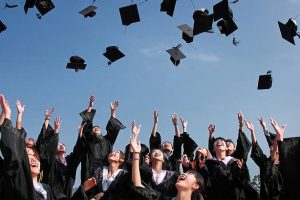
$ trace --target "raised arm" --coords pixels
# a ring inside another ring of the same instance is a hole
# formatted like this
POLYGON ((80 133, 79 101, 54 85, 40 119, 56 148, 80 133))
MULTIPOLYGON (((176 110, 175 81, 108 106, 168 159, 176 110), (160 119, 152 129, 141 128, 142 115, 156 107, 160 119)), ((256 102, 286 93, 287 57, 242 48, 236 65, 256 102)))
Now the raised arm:
POLYGON ((178 117, 176 113, 175 114, 171 116, 173 125, 174 125, 175 131, 175 136, 180 137, 180 132, 178 126, 178 117))
POLYGON ((276 121, 272 118, 270 119, 271 123, 271 124, 276 134, 276 137, 272 147, 273 147, 273 151, 271 153, 271 157, 274 161, 275 160, 276 154, 277 152, 278 154, 278 142, 276 141, 281 141, 281 142, 283 141, 283 137, 286 127, 287 127, 286 124, 282 125, 282 127, 280 127, 276 121))
POLYGON ((247 121, 245 120, 246 127, 248 128, 251 134, 252 145, 253 145, 257 142, 255 133, 254 128, 254 126, 251 121, 247 121))
POLYGON ((87 110, 87 112, 91 112, 94 104, 95 98, 94 96, 90 96, 89 103, 87 110))
POLYGON ((132 130, 132 135, 130 138, 130 150, 133 154, 132 167, 132 181, 135 186, 140 187, 144 187, 142 184, 141 179, 139 165, 140 156, 141 146, 140 142, 136 141, 138 140, 138 136, 140 132, 140 127, 142 126, 137 126, 136 122, 134 120, 132 123, 132 127, 131 132, 132 130))
POLYGON ((112 103, 110 103, 111 117, 116 118, 116 109, 117 109, 119 105, 119 101, 117 100, 116 100, 112 103))
POLYGON ((47 109, 45 113, 44 125, 46 130, 48 129, 49 124, 51 116, 54 111, 54 107, 53 107, 49 110, 47 109))
POLYGON ((243 132, 243 128, 244 116, 242 112, 238 112, 237 114, 239 123, 239 130, 243 132))
POLYGON ((209 134, 208 147, 211 153, 212 151, 213 153, 213 144, 215 140, 214 135, 215 128, 216 126, 214 124, 210 124, 208 128, 209 134))
POLYGON ((153 114, 154 122, 151 135, 149 139, 150 150, 153 149, 159 149, 161 145, 161 137, 159 133, 157 131, 158 117, 159 113, 155 110, 153 114))
POLYGON ((158 117, 159 113, 155 110, 153 114, 154 122, 152 130, 152 133, 151 133, 153 137, 156 137, 157 128, 158 122, 158 117))
POLYGON ((180 119, 182 126, 183 131, 181 132, 186 133, 187 133, 187 129, 188 121, 185 121, 183 117, 180 117, 180 119))
POLYGON ((22 106, 19 100, 17 100, 16 103, 16 107, 18 112, 17 117, 16 124, 16 128, 20 130, 22 127, 22 119, 23 113, 25 110, 25 105, 22 106))
POLYGON ((11 110, 9 106, 9 102, 6 100, 2 94, 0 94, 0 102, 2 110, 0 118, 0 125, 2 125, 5 119, 5 118, 10 119, 11 117, 11 110))

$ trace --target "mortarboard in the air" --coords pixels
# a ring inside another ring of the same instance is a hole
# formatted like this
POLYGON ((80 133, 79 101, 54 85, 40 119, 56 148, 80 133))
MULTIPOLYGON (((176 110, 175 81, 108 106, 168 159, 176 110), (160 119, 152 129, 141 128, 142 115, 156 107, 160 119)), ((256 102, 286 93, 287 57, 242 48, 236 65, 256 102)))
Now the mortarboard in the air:
POLYGON ((26 0, 24 6, 24 10, 26 15, 27 14, 28 8, 33 8, 35 5, 37 1, 38 0, 26 0))
POLYGON ((212 29, 213 19, 213 14, 209 15, 209 13, 207 9, 201 8, 203 9, 196 10, 193 14, 194 24, 193 31, 193 35, 197 35, 203 32, 206 32, 212 29))
POLYGON ((173 16, 176 4, 176 0, 163 0, 161 4, 160 11, 165 12, 170 16, 172 17, 173 16))
POLYGON ((89 6, 79 12, 81 14, 86 18, 87 17, 94 17, 96 14, 95 10, 98 8, 95 6, 91 6, 93 5, 89 6))
POLYGON ((78 56, 72 56, 70 57, 70 61, 67 65, 66 68, 70 69, 74 69, 77 73, 78 71, 79 70, 83 70, 85 69, 87 64, 85 64, 85 60, 82 58, 78 56))
POLYGON ((0 19, 0 33, 6 30, 6 28, 7 28, 5 24, 3 24, 3 23, 0 19))
POLYGON ((232 20, 234 19, 223 19, 217 22, 217 26, 219 30, 222 33, 220 34, 225 34, 227 36, 229 35, 238 29, 238 28, 234 21, 232 20))
POLYGON ((102 54, 109 60, 108 65, 109 65, 113 62, 114 62, 125 56, 119 49, 117 46, 110 46, 106 48, 106 52, 102 54))
POLYGON ((55 6, 51 0, 37 0, 35 5, 38 10, 42 16, 49 12, 50 11, 55 8, 55 6))
POLYGON ((178 27, 182 32, 182 39, 186 41, 187 43, 191 43, 193 40, 193 29, 189 26, 186 24, 181 24, 183 25, 179 25, 178 27))
POLYGON ((294 37, 297 35, 299 36, 299 34, 297 32, 297 24, 295 20, 291 18, 290 18, 286 24, 281 23, 283 22, 278 21, 278 23, 280 30, 282 38, 295 45, 294 37))
POLYGON ((257 89, 259 90, 262 89, 270 89, 272 86, 272 80, 271 71, 268 71, 266 75, 260 75, 259 77, 257 89))
POLYGON ((229 7, 228 0, 223 0, 213 6, 214 20, 215 21, 216 21, 222 18, 225 19, 231 19, 233 16, 232 9, 229 7))
POLYGON ((180 60, 186 58, 186 56, 181 52, 179 48, 181 47, 181 44, 177 45, 179 46, 173 47, 171 49, 165 50, 171 55, 170 58, 171 62, 176 66, 178 66, 180 64, 180 60))
POLYGON ((137 4, 132 4, 134 5, 131 5, 119 8, 120 16, 121 16, 122 24, 127 26, 133 23, 141 21, 140 20, 139 13, 138 11, 137 4))

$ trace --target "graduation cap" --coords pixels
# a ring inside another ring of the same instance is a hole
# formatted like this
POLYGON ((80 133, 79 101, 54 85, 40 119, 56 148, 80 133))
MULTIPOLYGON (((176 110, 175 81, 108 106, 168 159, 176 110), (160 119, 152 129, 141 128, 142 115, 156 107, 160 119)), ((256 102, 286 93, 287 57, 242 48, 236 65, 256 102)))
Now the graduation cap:
POLYGON ((173 16, 176 4, 176 0, 163 0, 161 4, 160 11, 165 12, 170 16, 172 17, 173 16))
POLYGON ((182 25, 177 26, 182 32, 182 39, 186 41, 187 43, 191 43, 193 40, 193 30, 190 26, 186 24, 182 24, 182 25))
POLYGON ((38 0, 26 0, 24 6, 24 10, 26 15, 27 14, 28 8, 33 8, 35 5, 37 1, 38 0))
POLYGON ((139 13, 138 11, 137 4, 132 4, 134 5, 131 5, 119 8, 120 16, 121 16, 122 24, 127 26, 133 23, 141 21, 140 20, 139 13))
POLYGON ((111 63, 116 61, 125 56, 119 49, 117 46, 110 46, 106 48, 106 52, 102 54, 108 59, 109 59, 108 65, 112 64, 111 63))
POLYGON ((206 32, 212 29, 213 19, 214 19, 212 13, 210 16, 207 9, 202 8, 198 10, 196 10, 193 14, 194 24, 193 31, 193 35, 197 35, 203 32, 206 32))
POLYGON ((298 32, 297 34, 297 24, 295 20, 291 18, 290 18, 286 24, 281 23, 283 22, 278 21, 278 23, 280 30, 282 38, 295 45, 294 37, 297 36, 299 37, 300 35, 298 32))
POLYGON ((50 11, 55 8, 55 6, 51 0, 37 0, 37 1, 35 5, 38 10, 42 16, 49 12, 50 11))
POLYGON ((95 10, 98 8, 95 6, 91 6, 93 5, 89 6, 79 12, 81 14, 86 18, 87 17, 94 17, 96 14, 95 10))
POLYGON ((179 48, 181 47, 181 44, 180 44, 175 47, 170 48, 172 49, 165 50, 172 56, 170 58, 171 62, 175 65, 173 66, 178 66, 180 64, 180 60, 186 58, 186 56, 181 52, 179 48))
POLYGON ((223 19, 217 22, 217 26, 219 30, 222 33, 220 34, 225 34, 227 36, 229 35, 238 29, 238 28, 234 21, 232 20, 234 19, 223 19))
POLYGON ((80 70, 84 70, 85 69, 87 64, 83 63, 85 62, 85 60, 78 56, 71 56, 70 59, 70 63, 67 64, 66 68, 70 69, 74 69, 76 73, 77 72, 80 70))
POLYGON ((272 86, 272 80, 271 71, 268 71, 266 75, 260 75, 259 78, 257 89, 270 89, 272 86))
POLYGON ((229 7, 228 0, 223 0, 213 6, 214 17, 214 21, 216 21, 222 18, 225 19, 229 19, 233 18, 233 13, 231 8, 229 7))
POLYGON ((0 19, 0 33, 6 30, 7 28, 7 26, 5 24, 4 25, 0 19))

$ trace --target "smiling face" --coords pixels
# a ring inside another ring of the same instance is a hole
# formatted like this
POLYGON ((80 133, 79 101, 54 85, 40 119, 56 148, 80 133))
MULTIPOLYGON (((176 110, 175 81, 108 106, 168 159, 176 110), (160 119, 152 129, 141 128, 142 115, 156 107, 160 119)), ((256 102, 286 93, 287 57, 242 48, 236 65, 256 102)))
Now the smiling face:
POLYGON ((110 163, 115 162, 119 163, 123 163, 124 159, 123 156, 124 158, 124 153, 121 151, 117 150, 112 152, 108 155, 108 162, 110 163))
POLYGON ((201 188, 200 179, 201 178, 199 174, 197 176, 197 172, 195 172, 187 171, 187 172, 182 174, 179 176, 175 185, 178 191, 178 192, 183 191, 190 191, 191 193, 196 190, 199 189, 200 186, 201 188))
POLYGON ((64 144, 60 143, 58 143, 57 148, 57 153, 65 153, 66 152, 66 148, 64 144))
POLYGON ((217 154, 217 152, 226 151, 227 149, 227 147, 224 139, 216 139, 214 143, 214 150, 217 154))
POLYGON ((228 155, 232 155, 235 151, 235 147, 233 143, 230 141, 226 141, 227 150, 226 154, 228 155))
POLYGON ((162 161, 163 163, 164 159, 163 156, 163 152, 162 151, 158 149, 155 149, 151 151, 151 161, 162 161))
POLYGON ((163 142, 162 145, 162 151, 165 153, 171 153, 173 150, 172 144, 171 143, 166 141, 167 142, 163 142))

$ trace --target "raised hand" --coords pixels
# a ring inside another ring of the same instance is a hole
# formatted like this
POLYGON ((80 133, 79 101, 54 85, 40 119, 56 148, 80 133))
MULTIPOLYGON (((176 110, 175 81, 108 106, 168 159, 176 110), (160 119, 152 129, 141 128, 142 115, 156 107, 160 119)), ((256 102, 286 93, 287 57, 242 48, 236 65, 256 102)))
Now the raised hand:
POLYGON ((0 102, 2 110, 4 117, 10 119, 11 115, 11 110, 9 104, 9 102, 5 99, 3 95, 0 95, 0 102))
POLYGON ((83 187, 84 191, 88 191, 89 190, 96 185, 97 185, 97 182, 95 178, 93 177, 92 177, 88 179, 83 183, 83 187))
POLYGON ((283 138, 283 135, 287 126, 286 124, 282 125, 282 127, 280 127, 276 121, 272 118, 270 119, 271 123, 272 127, 273 127, 275 132, 276 132, 277 135, 279 135, 279 138, 282 142, 283 138))
POLYGON ((212 135, 214 133, 215 129, 215 125, 214 124, 210 124, 208 128, 209 134, 212 135))
POLYGON ((183 130, 183 132, 187 132, 187 127, 188 121, 185 121, 183 117, 180 117, 180 120, 182 124, 183 130))
POLYGON ((173 125, 178 125, 178 117, 176 113, 171 116, 173 125))
POLYGON ((18 113, 23 113, 25 110, 25 105, 22 106, 19 100, 16 100, 16 107, 18 111, 18 113))
POLYGON ((238 112, 237 114, 240 126, 242 123, 243 125, 244 117, 244 116, 242 112, 238 112))
POLYGON ((84 123, 80 126, 79 126, 78 130, 79 128, 79 133, 80 139, 82 137, 84 128, 87 123, 86 121, 85 123, 84 123))
POLYGON ((190 162, 188 157, 185 153, 183 156, 182 154, 181 162, 184 167, 189 167, 190 166, 190 162))
POLYGON ((140 132, 141 125, 137 125, 137 124, 134 120, 132 123, 132 129, 131 130, 133 135, 132 136, 132 140, 133 138, 136 142, 138 137, 138 136, 140 132))
POLYGON ((245 119, 244 123, 245 121, 246 127, 251 131, 249 132, 254 132, 254 126, 252 122, 250 121, 246 121, 245 119))
POLYGON ((241 169, 243 165, 243 159, 238 159, 236 162, 239 169, 241 169))
POLYGON ((55 117, 54 122, 54 133, 57 133, 55 134, 59 133, 59 130, 61 126, 62 121, 59 119, 61 118, 55 117))
POLYGON ((94 101, 95 101, 95 97, 94 96, 90 96, 89 103, 89 107, 93 107, 94 101))
POLYGON ((45 115, 45 120, 49 120, 51 116, 54 111, 54 107, 53 106, 50 110, 48 109, 46 110, 45 115))
POLYGON ((113 111, 115 111, 119 105, 119 101, 117 100, 112 103, 110 103, 110 109, 113 111))
POLYGON ((154 123, 156 123, 157 125, 158 121, 158 117, 159 113, 155 110, 153 114, 154 118, 154 123))
POLYGON ((267 126, 266 123, 262 117, 258 119, 260 124, 265 132, 267 130, 267 126))

